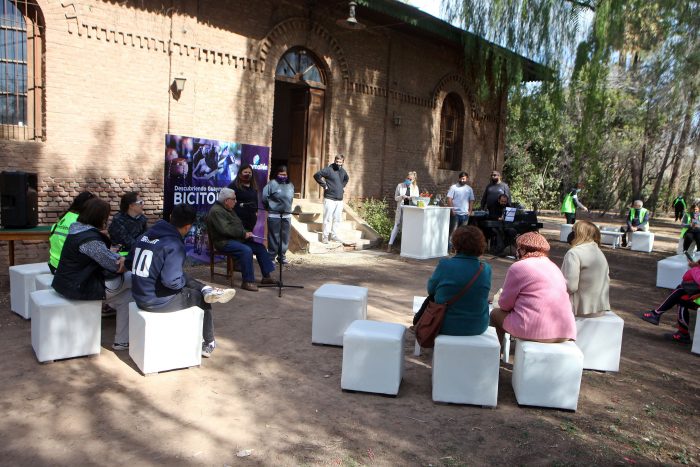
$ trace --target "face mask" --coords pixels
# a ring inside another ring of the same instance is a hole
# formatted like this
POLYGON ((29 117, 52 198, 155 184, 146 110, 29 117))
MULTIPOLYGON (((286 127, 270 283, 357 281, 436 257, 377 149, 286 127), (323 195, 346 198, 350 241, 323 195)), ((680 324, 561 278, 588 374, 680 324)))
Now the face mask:
POLYGON ((288 179, 288 177, 286 176, 277 176, 276 179, 279 183, 286 183, 288 179))
POLYGON ((241 180, 247 181, 248 180, 251 178, 251 174, 245 173, 241 173, 240 176, 241 180))
POLYGON ((412 183, 413 182, 409 179, 405 179, 404 184, 408 186, 410 186, 412 183))

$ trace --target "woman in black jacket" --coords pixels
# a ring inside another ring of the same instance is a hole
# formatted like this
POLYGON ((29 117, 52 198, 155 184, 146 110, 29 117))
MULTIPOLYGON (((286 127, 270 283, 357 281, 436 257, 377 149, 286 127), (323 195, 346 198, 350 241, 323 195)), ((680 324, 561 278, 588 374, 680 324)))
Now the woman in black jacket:
POLYGON ((110 249, 111 243, 104 230, 110 214, 110 205, 105 201, 94 197, 86 202, 77 220, 71 226, 61 253, 59 264, 52 283, 54 290, 67 298, 75 300, 104 300, 117 310, 115 341, 112 347, 116 350, 127 350, 129 345, 128 322, 128 305, 130 300, 131 272, 126 272, 125 258, 110 249))

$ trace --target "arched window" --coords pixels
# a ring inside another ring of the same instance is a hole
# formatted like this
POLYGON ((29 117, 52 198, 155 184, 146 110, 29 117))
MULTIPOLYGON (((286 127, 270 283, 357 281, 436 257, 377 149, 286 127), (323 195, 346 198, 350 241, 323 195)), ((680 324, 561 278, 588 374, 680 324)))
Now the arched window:
POLYGON ((321 66, 311 52, 303 48, 295 47, 285 53, 278 63, 276 71, 276 78, 291 81, 303 81, 313 85, 322 85, 319 87, 324 87, 325 81, 321 66))
POLYGON ((439 166, 441 169, 454 170, 461 170, 462 160, 463 129, 464 125, 464 106, 460 97, 454 93, 450 93, 446 97, 443 103, 441 114, 440 135, 440 161, 439 166))
POLYGON ((40 10, 33 1, 0 0, 0 138, 25 140, 42 139, 44 135, 43 112, 43 45, 44 28, 40 10))

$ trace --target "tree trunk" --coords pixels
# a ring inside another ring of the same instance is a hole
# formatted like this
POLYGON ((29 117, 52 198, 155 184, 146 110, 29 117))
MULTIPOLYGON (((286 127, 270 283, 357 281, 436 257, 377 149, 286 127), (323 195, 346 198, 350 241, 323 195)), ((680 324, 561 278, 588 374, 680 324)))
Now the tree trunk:
POLYGON ((652 214, 655 214, 657 206, 657 202, 659 195, 664 175, 669 164, 669 160, 672 150, 673 145, 675 138, 676 132, 677 131, 673 130, 670 136, 667 148, 658 174, 655 181, 653 191, 650 197, 649 202, 649 206, 652 210, 652 214))
MULTIPOLYGON (((669 194, 665 204, 670 204, 671 197, 675 197, 679 192, 680 179, 679 175, 684 155, 685 149, 687 146, 692 122, 693 110, 695 106, 696 95, 695 91, 691 91, 685 113, 681 133, 674 157, 674 162, 671 176, 669 194)), ((693 184, 689 180, 686 186, 685 194, 687 195, 689 186, 693 184)), ((695 164, 694 161, 692 171, 695 164)))

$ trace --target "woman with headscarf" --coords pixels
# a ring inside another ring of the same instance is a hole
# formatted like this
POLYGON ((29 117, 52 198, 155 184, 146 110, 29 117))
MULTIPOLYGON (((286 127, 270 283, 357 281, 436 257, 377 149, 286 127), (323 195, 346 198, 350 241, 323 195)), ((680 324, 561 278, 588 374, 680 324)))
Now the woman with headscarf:
POLYGON ((395 223, 391 233, 387 248, 387 252, 391 252, 392 247, 398 233, 401 229, 403 205, 409 205, 411 197, 418 197, 420 193, 417 183, 417 175, 415 171, 409 171, 404 181, 398 184, 395 191, 395 200, 397 204, 395 218, 395 223))
POLYGON ((498 308, 494 309, 491 315, 491 322, 496 329, 501 342, 506 331, 518 339, 548 343, 557 343, 576 339, 576 326, 566 285, 566 281, 560 270, 548 257, 550 247, 545 238, 537 232, 528 232, 516 238, 516 256, 520 259, 508 269, 503 287, 497 295, 498 308))

